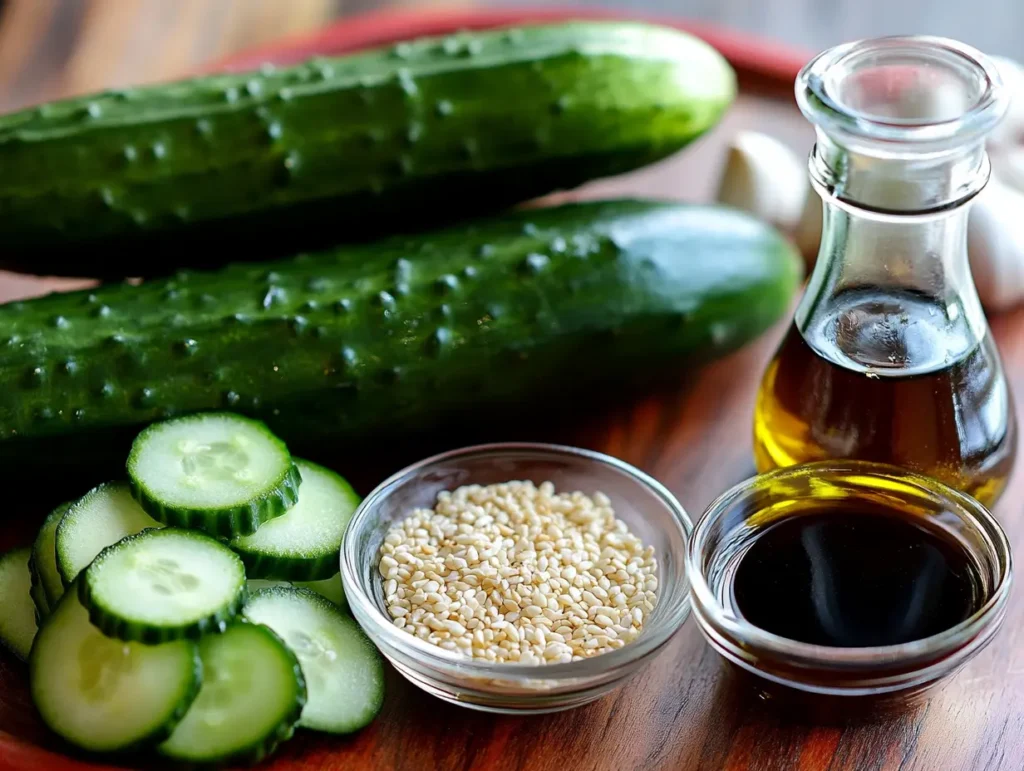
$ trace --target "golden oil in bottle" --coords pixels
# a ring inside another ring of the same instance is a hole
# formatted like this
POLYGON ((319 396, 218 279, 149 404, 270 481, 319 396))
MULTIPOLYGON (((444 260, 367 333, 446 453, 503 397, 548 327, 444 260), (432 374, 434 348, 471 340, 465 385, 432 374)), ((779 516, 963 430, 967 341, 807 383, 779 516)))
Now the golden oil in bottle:
POLYGON ((823 226, 819 255, 789 332, 763 376, 754 416, 755 459, 759 471, 816 460, 851 459, 887 463, 937 478, 991 506, 1004 489, 1014 462, 1017 444, 1014 405, 971 275, 967 249, 968 217, 972 201, 986 187, 990 170, 984 139, 1004 115, 1009 100, 995 67, 981 53, 950 40, 885 38, 865 48, 854 44, 833 48, 815 58, 796 79, 797 103, 816 129, 816 142, 809 160, 810 182, 822 201, 823 226))
POLYGON ((833 299, 832 312, 803 334, 794 324, 764 375, 755 410, 755 458, 759 470, 830 458, 852 458, 893 464, 937 478, 989 505, 1000 495, 1013 465, 1016 437, 1013 403, 989 334, 979 343, 959 319, 949 320, 947 310, 917 296, 848 289, 833 299))

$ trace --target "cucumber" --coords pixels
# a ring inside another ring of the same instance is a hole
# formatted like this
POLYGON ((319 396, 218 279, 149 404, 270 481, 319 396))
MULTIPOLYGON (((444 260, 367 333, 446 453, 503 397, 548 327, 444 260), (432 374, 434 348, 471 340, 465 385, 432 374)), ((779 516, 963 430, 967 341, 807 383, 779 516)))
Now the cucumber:
POLYGON ((356 731, 370 722, 380 710, 384 693, 383 667, 380 655, 356 622, 323 597, 304 589, 277 587, 262 590, 250 597, 242 612, 249 621, 267 626, 278 634, 297 656, 307 682, 308 698, 299 725, 317 731, 342 734, 356 731))
POLYGON ((227 260, 236 254, 273 254, 304 240, 308 246, 324 239, 387 232, 491 210, 648 164, 675 152, 715 125, 736 94, 734 71, 716 50, 695 37, 667 28, 620 22, 577 22, 477 32, 421 40, 272 71, 219 75, 56 101, 0 118, 0 237, 7 265, 37 273, 129 275, 227 260), (92 259, 89 242, 103 248, 103 260, 92 259), (210 245, 230 240, 229 250, 210 245))
POLYGON ((292 736, 306 699, 306 687, 298 661, 277 635, 266 627, 241 622, 231 625, 223 634, 204 637, 199 643, 204 679, 199 695, 173 733, 158 749, 162 755, 191 764, 212 764, 256 763, 270 755, 279 744, 292 736))
POLYGON ((225 408, 259 418, 288 444, 329 440, 333 448, 447 425, 468 415, 501 421, 528 410, 530 415, 557 413, 583 397, 641 385, 727 353, 755 337, 786 314, 802 273, 795 250, 775 230, 745 214, 724 208, 637 201, 603 201, 521 212, 418 237, 343 248, 265 266, 245 265, 134 285, 110 285, 0 307, 0 385, 0 453, 8 467, 36 463, 50 471, 64 459, 71 474, 90 461, 124 451, 115 428, 127 432, 173 414, 225 408))
POLYGON ((61 737, 84 749, 99 752, 134 749, 158 742, 167 737, 185 714, 198 693, 201 679, 201 665, 196 644, 186 639, 151 647, 107 638, 89 622, 88 613, 79 602, 77 584, 65 594, 40 630, 30 658, 30 685, 33 700, 47 726, 61 737))
POLYGON ((318 581, 303 582, 299 581, 291 582, 279 580, 251 579, 247 582, 247 591, 251 594, 266 588, 281 586, 293 586, 308 589, 318 594, 339 607, 347 606, 347 602, 339 573, 330 578, 318 581))
POLYGON ((27 659, 37 632, 36 610, 30 595, 31 584, 29 567, 30 549, 26 547, 13 550, 0 555, 0 646, 8 649, 21 660, 27 659))
POLYGON ((151 529, 126 538, 102 551, 85 571, 79 585, 81 602, 89 611, 90 620, 106 635, 124 640, 135 640, 152 644, 188 637, 197 638, 206 632, 221 632, 237 613, 245 598, 245 576, 243 563, 230 549, 205 534, 174 528, 151 529))
POLYGON ((158 528, 162 525, 151 518, 133 498, 129 487, 126 483, 114 482, 99 485, 71 505, 57 527, 55 539, 56 564, 64 587, 69 586, 103 549, 119 541, 126 536, 135 534, 149 528, 158 528))
POLYGON ((264 524, 255 534, 233 539, 229 545, 244 559, 247 577, 255 578, 302 581, 325 580, 338 573, 342 538, 349 520, 358 506, 360 498, 343 478, 332 471, 313 463, 297 459, 296 463, 302 478, 301 494, 297 503, 282 516, 264 524))
POLYGON ((44 521, 33 545, 29 565, 32 578, 32 595, 41 618, 45 618, 55 606, 64 592, 64 585, 57 567, 55 542, 57 529, 64 515, 71 506, 71 502, 65 502, 52 511, 44 521))
POLYGON ((265 522, 283 514, 297 502, 300 475, 285 445, 260 422, 229 413, 205 413, 156 423, 143 430, 133 443, 127 465, 133 493, 144 509, 156 519, 167 524, 201 529, 213 535, 227 538, 254 533, 265 522))

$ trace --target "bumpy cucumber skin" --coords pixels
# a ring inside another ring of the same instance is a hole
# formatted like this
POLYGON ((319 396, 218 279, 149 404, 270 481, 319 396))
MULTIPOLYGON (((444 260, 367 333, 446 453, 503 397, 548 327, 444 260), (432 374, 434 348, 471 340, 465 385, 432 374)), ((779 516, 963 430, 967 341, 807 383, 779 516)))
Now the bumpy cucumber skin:
MULTIPOLYGON (((59 593, 50 590, 43 579, 37 563, 49 556, 42 553, 44 546, 42 542, 42 534, 48 528, 52 528, 54 541, 51 547, 56 548, 56 529, 64 515, 74 502, 65 502, 57 507, 47 516, 33 545, 29 562, 32 584, 31 594, 37 609, 37 620, 45 619, 56 605, 63 593, 63 586, 59 593)), ((55 555, 48 555, 55 561, 55 555)))
POLYGON ((264 760, 274 753, 281 743, 291 739, 298 724, 307 699, 306 681, 297 658, 280 637, 268 627, 251 623, 240 618, 233 621, 232 626, 241 625, 254 628, 274 640, 281 647, 281 655, 290 660, 290 665, 297 684, 296 698, 292 709, 287 713, 274 731, 254 744, 223 756, 204 759, 200 761, 190 758, 180 758, 170 753, 162 746, 157 749, 159 753, 167 757, 186 763, 200 764, 204 766, 215 765, 254 765, 264 760))
POLYGON ((137 285, 115 284, 0 306, 0 448, 0 455, 25 464, 38 457, 51 465, 66 454, 78 466, 113 444, 101 432, 120 427, 126 431, 175 414, 226 409, 256 417, 290 445, 329 437, 335 445, 443 425, 468 415, 494 417, 524 409, 557 409, 559 397, 584 395, 671 374, 728 352, 759 335, 787 312, 802 272, 795 249, 774 230, 743 213, 723 208, 639 201, 602 201, 520 212, 410 239, 398 237, 374 244, 350 246, 267 265, 236 265, 211 273, 186 273, 137 285))
MULTIPOLYGON (((246 542, 235 539, 231 541, 230 546, 242 559, 246 567, 247 578, 293 582, 323 581, 337 575, 340 563, 340 541, 337 549, 316 558, 285 554, 272 554, 248 548, 246 542)), ((335 472, 320 465, 304 460, 296 459, 298 463, 311 468, 312 472, 329 476, 339 489, 339 494, 344 496, 353 504, 348 516, 349 520, 358 506, 360 498, 345 479, 335 472)))
MULTIPOLYGON (((264 523, 282 515, 298 501, 301 476, 294 462, 286 468, 279 479, 274 481, 265 494, 235 506, 200 508, 190 508, 167 504, 157 496, 151 494, 135 472, 135 461, 138 449, 151 433, 160 431, 160 422, 145 428, 137 437, 128 458, 127 469, 133 496, 150 516, 165 524, 182 528, 200 530, 215 537, 229 539, 254 533, 264 523)), ((261 421, 250 420, 266 434, 268 440, 277 443, 286 454, 288 449, 261 421)), ((200 420, 203 416, 186 416, 177 420, 200 420)))
MULTIPOLYGON (((113 751, 119 754, 130 754, 160 743, 170 736, 176 726, 183 718, 198 695, 202 682, 202 665, 197 645, 191 641, 193 665, 190 688, 185 692, 173 711, 161 725, 151 733, 137 741, 113 751)), ((78 587, 79 581, 75 580, 52 610, 51 616, 59 612, 61 604, 71 602, 78 602, 79 591, 78 587)), ((28 659, 30 678, 30 684, 34 681, 33 672, 37 669, 39 656, 35 651, 37 646, 33 646, 33 650, 28 659)), ((33 700, 38 706, 38 698, 33 691, 33 700)), ((40 709, 40 715, 46 723, 46 715, 40 709)), ((40 635, 45 633, 45 623, 40 629, 40 635)), ((92 751, 88 746, 81 749, 92 751)))
POLYGON ((479 31, 423 40, 274 71, 239 73, 86 96, 44 105, 0 118, 0 239, 5 252, 30 253, 20 267, 37 272, 136 275, 189 261, 225 261, 225 255, 269 246, 274 232, 290 244, 324 224, 334 236, 463 217, 472 211, 497 210, 520 201, 649 164, 680 149, 714 125, 736 95, 735 76, 725 58, 701 40, 675 30, 636 23, 576 22, 505 31, 479 31), (84 259, 81 248, 58 249, 89 240, 141 237, 161 250, 138 260, 138 241, 104 249, 105 260, 84 259), (232 239, 232 249, 209 248, 211 231, 202 226, 216 225, 232 239), (181 249, 176 233, 206 249, 181 249), (30 251, 49 248, 47 256, 33 259, 30 251))
POLYGON ((211 614, 192 623, 182 625, 157 627, 122 618, 114 609, 106 608, 92 590, 89 574, 100 569, 105 558, 110 554, 129 546, 134 542, 155 536, 182 533, 188 533, 195 538, 209 538, 202 533, 171 528, 156 529, 150 528, 137 534, 129 536, 103 550, 89 567, 82 572, 81 579, 77 581, 79 601, 88 611, 91 623, 108 637, 152 645, 183 639, 199 640, 204 634, 222 633, 239 614, 247 599, 247 590, 244 578, 244 569, 241 573, 240 591, 229 603, 211 614))

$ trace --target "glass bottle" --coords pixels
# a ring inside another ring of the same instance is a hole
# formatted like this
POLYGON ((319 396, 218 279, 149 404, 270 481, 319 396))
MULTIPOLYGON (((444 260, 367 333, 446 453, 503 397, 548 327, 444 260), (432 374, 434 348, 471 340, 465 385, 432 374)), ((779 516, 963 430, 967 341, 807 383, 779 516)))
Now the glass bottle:
POLYGON ((819 255, 791 327, 763 376, 755 411, 755 457, 758 471, 828 458, 851 458, 889 463, 937 478, 991 506, 1004 489, 1016 454, 1016 423, 1012 397, 973 282, 967 256, 967 222, 971 201, 987 184, 990 168, 984 140, 1006 111, 1009 99, 992 62, 970 47, 942 38, 911 36, 865 40, 828 49, 809 63, 797 78, 796 93, 801 112, 816 127, 816 143, 809 159, 810 180, 823 202, 823 229, 819 255))

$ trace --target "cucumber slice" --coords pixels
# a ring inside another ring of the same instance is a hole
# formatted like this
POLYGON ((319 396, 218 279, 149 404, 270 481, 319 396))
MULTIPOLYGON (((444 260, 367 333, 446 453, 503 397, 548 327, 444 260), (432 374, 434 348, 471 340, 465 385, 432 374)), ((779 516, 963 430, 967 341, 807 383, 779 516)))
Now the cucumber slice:
POLYGON ((341 608, 346 607, 347 603, 340 574, 338 573, 330 578, 318 581, 298 582, 290 582, 278 580, 250 579, 247 583, 248 593, 252 594, 263 589, 281 586, 292 586, 308 589, 320 595, 341 608))
POLYGON ((164 740, 185 714, 198 693, 201 677, 201 667, 196 642, 184 640, 153 646, 124 642, 106 637, 89 622, 88 613, 79 602, 77 586, 73 586, 59 602, 39 633, 29 661, 32 698, 45 722, 53 731, 79 747, 92 751, 110 751, 131 749, 164 740))
POLYGON ((102 550, 128 536, 149 528, 158 528, 162 525, 151 518, 132 497, 129 486, 125 483, 115 482, 100 485, 89 492, 71 506, 57 527, 55 545, 57 568, 65 588, 73 582, 81 571, 85 569, 102 550))
POLYGON ((321 581, 297 582, 295 586, 308 589, 318 594, 339 607, 345 607, 347 603, 341 578, 340 573, 332 577, 321 581))
POLYGON ((324 580, 338 573, 342 538, 350 519, 361 499, 343 478, 332 471, 311 462, 295 459, 302 479, 301 492, 298 502, 283 515, 266 523, 255 533, 233 539, 230 546, 240 554, 246 565, 247 575, 253 578, 299 581, 324 580))
POLYGON ((30 548, 24 547, 0 555, 0 643, 23 661, 27 658, 37 631, 36 611, 30 595, 31 582, 29 568, 30 548))
POLYGON ((306 699, 306 688, 298 661, 277 635, 265 627, 238 621, 222 634, 204 637, 199 644, 205 680, 197 699, 169 739, 157 749, 161 754, 186 763, 256 763, 270 755, 279 744, 292 736, 306 699))
POLYGON ((72 504, 68 502, 59 506, 50 513, 44 521, 33 545, 29 562, 29 566, 32 577, 32 595, 41 618, 45 618, 56 605, 64 592, 64 585, 57 567, 55 543, 57 529, 64 515, 72 504))
POLYGON ((27 565, 29 573, 29 593, 33 612, 37 625, 41 623, 50 613, 50 607, 41 583, 41 579, 36 571, 33 563, 30 549, 27 565))
POLYGON ((230 413, 203 413, 156 423, 143 430, 133 442, 127 465, 133 492, 147 512, 163 523, 204 530, 212 535, 227 538, 253 533, 265 522, 281 515, 297 502, 300 477, 286 446, 261 422, 230 413))
POLYGON ((245 579, 244 566, 238 556, 221 543, 202 533, 174 528, 152 529, 126 538, 101 552, 84 573, 80 586, 81 601, 89 611, 91 621, 108 636, 153 644, 184 637, 198 637, 207 632, 221 632, 237 613, 245 600, 245 579))
POLYGON ((381 656, 357 623, 324 598, 305 589, 278 587, 261 590, 251 597, 243 610, 243 615, 250 621, 268 626, 278 634, 298 657, 307 682, 308 698, 299 725, 314 730, 341 734, 353 732, 368 724, 381 709, 384 691, 384 676, 381 656))

